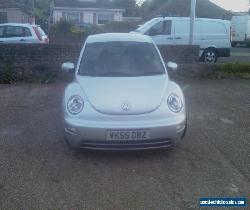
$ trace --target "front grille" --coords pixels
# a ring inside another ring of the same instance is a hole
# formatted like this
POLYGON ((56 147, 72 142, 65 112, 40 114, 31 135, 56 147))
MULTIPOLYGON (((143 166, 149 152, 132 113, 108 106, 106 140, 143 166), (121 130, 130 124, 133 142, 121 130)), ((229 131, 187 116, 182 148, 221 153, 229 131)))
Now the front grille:
POLYGON ((112 141, 108 140, 104 141, 84 141, 82 142, 80 147, 82 148, 93 149, 100 149, 113 150, 111 149, 118 150, 130 150, 145 149, 149 149, 164 148, 171 147, 173 144, 171 140, 169 139, 158 139, 156 140, 136 140, 138 141, 130 140, 131 141, 125 140, 116 140, 112 141))

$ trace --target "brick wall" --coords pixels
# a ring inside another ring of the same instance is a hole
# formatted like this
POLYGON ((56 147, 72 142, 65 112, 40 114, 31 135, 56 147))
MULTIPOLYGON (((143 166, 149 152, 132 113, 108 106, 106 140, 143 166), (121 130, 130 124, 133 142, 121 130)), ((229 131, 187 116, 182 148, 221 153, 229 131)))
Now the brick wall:
POLYGON ((76 62, 78 58, 79 54, 81 48, 76 46, 52 45, 45 45, 31 44, 33 45, 17 44, 19 45, 13 44, 7 45, 3 44, 5 45, 0 45, 0 72, 6 64, 10 64, 21 77, 39 77, 41 71, 52 72, 55 76, 60 72, 62 63, 67 61, 72 62, 76 62))
MULTIPOLYGON (((3 44, 5 45, 0 45, 0 72, 5 64, 11 64, 17 73, 22 75, 27 75, 30 77, 39 76, 41 72, 48 71, 53 72, 56 76, 61 70, 61 66, 63 62, 75 62, 76 64, 81 48, 82 44, 76 45, 65 45, 59 44, 42 45, 34 44, 30 45, 20 44, 11 44, 7 45, 3 44)), ((193 63, 197 60, 198 56, 198 47, 194 46, 193 47, 187 46, 168 46, 166 47, 161 47, 161 51, 164 57, 167 57, 167 61, 171 61, 179 63, 193 63)))

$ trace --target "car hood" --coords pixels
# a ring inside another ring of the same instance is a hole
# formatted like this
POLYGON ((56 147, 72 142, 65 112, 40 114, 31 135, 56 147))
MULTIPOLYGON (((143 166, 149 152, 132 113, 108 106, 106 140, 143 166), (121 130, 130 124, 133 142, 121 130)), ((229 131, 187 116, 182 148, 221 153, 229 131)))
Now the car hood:
POLYGON ((168 78, 167 73, 162 75, 153 76, 137 77, 127 77, 123 78, 119 77, 89 77, 81 76, 77 77, 77 81, 78 81, 83 91, 85 96, 94 109, 101 113, 113 115, 129 115, 142 114, 149 113, 155 110, 159 107, 161 103, 167 86, 168 78))

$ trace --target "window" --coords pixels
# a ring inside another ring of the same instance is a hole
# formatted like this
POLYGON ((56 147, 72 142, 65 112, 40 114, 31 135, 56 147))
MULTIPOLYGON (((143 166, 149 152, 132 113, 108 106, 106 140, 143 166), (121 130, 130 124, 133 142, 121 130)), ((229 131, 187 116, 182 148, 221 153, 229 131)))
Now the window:
POLYGON ((114 17, 113 18, 113 14, 99 14, 98 17, 98 24, 104 24, 108 22, 113 21, 114 17))
POLYGON ((6 29, 6 37, 22 37, 23 35, 23 28, 21 27, 11 26, 7 26, 6 29))
POLYGON ((3 38, 4 34, 4 27, 2 26, 0 26, 0 38, 3 38))
POLYGON ((148 32, 145 33, 148 35, 154 35, 152 36, 159 35, 171 35, 172 23, 172 21, 170 20, 164 20, 166 21, 162 21, 156 24, 149 29, 148 32))
POLYGON ((32 36, 32 35, 29 28, 25 27, 15 26, 7 26, 6 29, 5 35, 7 38, 14 37, 27 37, 32 36))
POLYGON ((30 31, 30 29, 25 27, 24 29, 23 27, 24 33, 25 34, 22 36, 27 37, 33 36, 32 35, 30 31))
POLYGON ((79 22, 79 13, 67 13, 67 20, 75 24, 78 24, 79 22))
POLYGON ((83 55, 79 71, 79 75, 85 76, 102 77, 127 77, 148 76, 164 74, 165 70, 159 55, 156 49, 153 44, 149 43, 139 42, 122 42, 116 41, 118 42, 102 42, 87 44, 83 55))

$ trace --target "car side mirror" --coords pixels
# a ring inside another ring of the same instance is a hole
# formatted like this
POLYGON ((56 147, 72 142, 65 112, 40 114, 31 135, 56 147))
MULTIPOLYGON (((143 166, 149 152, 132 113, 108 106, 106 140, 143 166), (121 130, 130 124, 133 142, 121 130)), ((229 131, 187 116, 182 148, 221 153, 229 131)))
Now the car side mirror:
POLYGON ((75 73, 75 65, 73 63, 67 62, 68 63, 63 63, 62 66, 62 71, 70 73, 75 73))
POLYGON ((172 62, 168 62, 167 64, 167 68, 172 71, 176 71, 178 69, 178 65, 177 64, 172 62))

